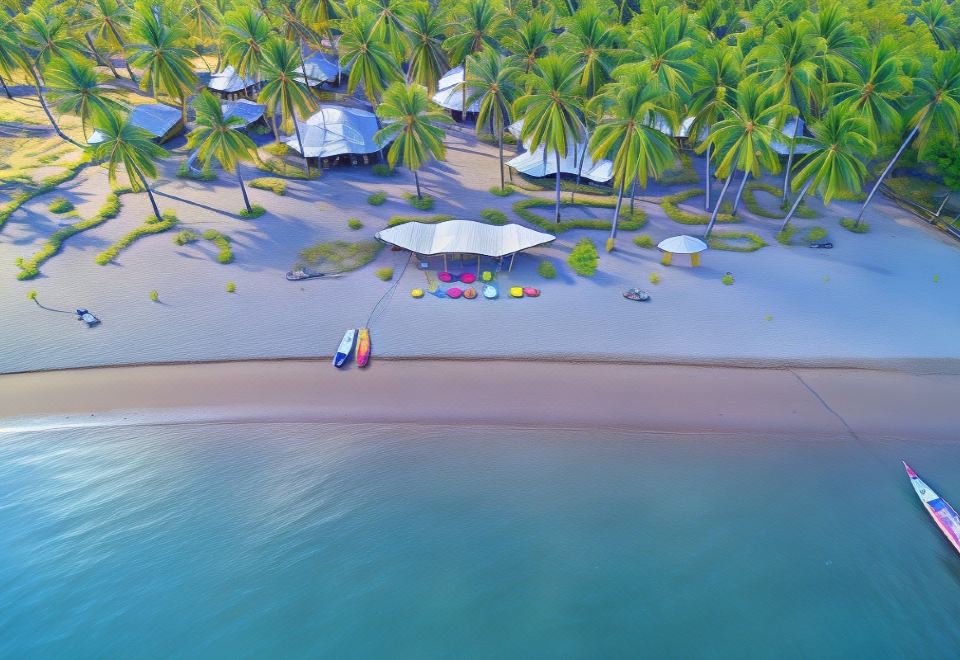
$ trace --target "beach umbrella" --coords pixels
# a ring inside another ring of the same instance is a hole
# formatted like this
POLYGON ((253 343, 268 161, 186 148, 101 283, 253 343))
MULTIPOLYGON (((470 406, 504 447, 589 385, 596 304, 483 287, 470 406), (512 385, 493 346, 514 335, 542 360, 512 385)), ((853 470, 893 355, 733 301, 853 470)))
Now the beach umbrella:
POLYGON ((672 254, 690 254, 691 266, 699 266, 699 253, 709 248, 706 243, 699 239, 688 235, 680 235, 665 239, 658 244, 658 248, 665 253, 663 260, 663 265, 669 265, 672 258, 672 254))

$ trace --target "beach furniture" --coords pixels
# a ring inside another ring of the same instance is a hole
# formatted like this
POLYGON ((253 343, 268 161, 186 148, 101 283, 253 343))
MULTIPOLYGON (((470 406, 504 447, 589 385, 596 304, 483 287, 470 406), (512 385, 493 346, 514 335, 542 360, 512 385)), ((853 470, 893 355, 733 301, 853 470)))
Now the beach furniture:
POLYGON ((833 244, 830 242, 816 242, 809 245, 810 248, 829 249, 833 249, 833 244))
POLYGON ((463 292, 463 297, 467 299, 473 299, 477 297, 477 290, 472 287, 467 287, 463 292))
POLYGON ((522 287, 517 286, 509 288, 509 296, 516 298, 522 298, 524 296, 522 287))
POLYGON ((325 273, 318 272, 307 268, 300 268, 286 273, 286 279, 290 281, 296 281, 324 277, 325 273))
POLYGON ((483 271, 481 278, 483 282, 490 282, 493 278, 493 274, 489 271, 483 271))
POLYGON ((623 297, 629 300, 638 301, 647 301, 650 299, 650 295, 645 291, 641 290, 637 288, 632 288, 623 292, 623 297))
POLYGON ((85 322, 88 327, 92 327, 100 323, 100 320, 86 309, 85 308, 81 308, 76 310, 78 320, 85 322))
POLYGON ((680 235, 665 239, 659 243, 657 247, 664 253, 661 263, 666 266, 671 265, 673 254, 689 254, 691 266, 696 267, 700 265, 699 253, 707 249, 707 244, 701 240, 687 235, 680 235))
POLYGON ((443 299, 448 297, 445 291, 438 288, 431 290, 426 291, 435 297, 443 299))
POLYGON ((483 287, 482 293, 484 298, 489 299, 496 299, 498 296, 498 290, 496 286, 488 284, 483 287))
POLYGON ((540 296, 541 291, 539 289, 531 287, 523 287, 523 294, 528 297, 536 297, 540 296))
POLYGON ((438 273, 438 278, 441 282, 448 283, 452 282, 454 280, 454 276, 450 273, 445 271, 438 273))
POLYGON ((371 352, 371 347, 369 329, 367 328, 360 328, 358 335, 356 351, 356 362, 358 367, 365 367, 368 363, 371 352))
POLYGON ((447 296, 454 299, 460 298, 463 292, 460 288, 456 287, 451 287, 446 290, 447 296))
POLYGON ((906 463, 902 462, 911 481, 911 484, 926 510, 942 533, 958 552, 960 552, 960 517, 954 509, 923 481, 919 477, 915 471, 906 463))
POLYGON ((473 273, 465 272, 458 277, 459 281, 466 284, 470 284, 476 282, 477 277, 473 273))
POLYGON ((341 368, 349 358, 353 350, 357 333, 356 329, 351 328, 346 331, 333 358, 333 365, 338 368, 341 368))
POLYGON ((421 298, 425 295, 423 289, 419 288, 415 288, 411 290, 411 296, 414 298, 421 298))

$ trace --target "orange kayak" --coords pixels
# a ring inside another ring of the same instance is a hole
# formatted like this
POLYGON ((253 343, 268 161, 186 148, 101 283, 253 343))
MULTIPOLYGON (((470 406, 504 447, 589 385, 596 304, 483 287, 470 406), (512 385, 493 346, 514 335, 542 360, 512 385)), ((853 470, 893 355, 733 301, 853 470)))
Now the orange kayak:
POLYGON ((371 350, 370 337, 368 328, 360 328, 358 335, 358 339, 356 349, 356 362, 358 367, 365 367, 369 361, 371 350))

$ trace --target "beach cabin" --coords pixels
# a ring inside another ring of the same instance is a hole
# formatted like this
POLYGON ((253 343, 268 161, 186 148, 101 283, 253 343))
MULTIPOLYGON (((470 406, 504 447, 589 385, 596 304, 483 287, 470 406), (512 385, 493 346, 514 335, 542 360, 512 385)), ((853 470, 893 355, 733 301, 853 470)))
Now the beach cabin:
POLYGON ((321 166, 326 166, 335 161, 344 160, 353 165, 369 162, 369 155, 379 153, 386 143, 381 145, 373 139, 380 127, 378 119, 374 113, 361 109, 337 105, 323 105, 320 110, 305 121, 297 121, 303 145, 302 151, 296 132, 282 140, 291 150, 308 158, 318 160, 321 166))
POLYGON ((256 94, 259 90, 260 84, 248 77, 238 75, 233 66, 227 65, 222 71, 212 74, 207 86, 210 90, 218 94, 225 99, 236 99, 242 96, 251 96, 256 94))
MULTIPOLYGON (((789 154, 789 143, 793 136, 795 131, 798 138, 804 136, 805 132, 805 124, 801 118, 794 118, 787 121, 781 129, 781 131, 786 139, 782 141, 775 139, 771 140, 771 148, 779 154, 785 156, 789 154)), ((794 150, 794 155, 800 155, 812 152, 816 148, 808 144, 796 144, 794 150)))
POLYGON ((255 124, 259 123, 265 125, 265 112, 266 106, 246 99, 240 99, 220 104, 225 118, 238 117, 242 119, 243 123, 240 127, 246 129, 255 124))
MULTIPOLYGON (((157 103, 137 105, 130 110, 130 123, 150 133, 156 142, 163 143, 178 135, 184 128, 184 124, 181 109, 157 103)), ((87 140, 88 144, 98 144, 104 140, 104 136, 99 130, 95 130, 87 140)))
MULTIPOLYGON (((582 178, 602 184, 608 183, 613 177, 613 162, 604 158, 595 162, 590 155, 586 145, 583 141, 576 143, 574 150, 569 148, 566 155, 560 158, 559 167, 561 174, 577 176, 578 170, 582 178)), ((525 152, 508 161, 507 165, 520 173, 530 177, 537 178, 556 175, 558 167, 556 153, 545 153, 543 146, 525 152)), ((519 141, 524 120, 518 120, 507 129, 519 141)), ((526 144, 529 150, 529 140, 526 144)))
MULTIPOLYGON (((327 53, 316 52, 305 59, 302 67, 306 74, 306 83, 312 87, 317 87, 325 83, 335 87, 339 86, 341 76, 349 72, 349 67, 338 66, 337 58, 327 53)), ((297 76, 296 80, 304 82, 303 76, 297 76)))
MULTIPOLYGON (((464 82, 464 71, 462 66, 457 66, 446 73, 438 82, 438 92, 431 98, 436 104, 451 111, 451 115, 454 120, 460 122, 475 117, 479 110, 479 101, 470 104, 465 118, 463 113, 464 95, 463 89, 459 86, 464 82)), ((468 89, 466 95, 468 99, 473 90, 468 89)))

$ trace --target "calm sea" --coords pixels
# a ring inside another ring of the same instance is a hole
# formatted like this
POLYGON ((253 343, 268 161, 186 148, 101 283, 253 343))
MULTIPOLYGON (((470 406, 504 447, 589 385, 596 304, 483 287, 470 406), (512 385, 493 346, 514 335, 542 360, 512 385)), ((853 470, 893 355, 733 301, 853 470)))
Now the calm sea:
POLYGON ((960 644, 960 559, 923 512, 898 461, 904 456, 942 495, 960 505, 960 451, 953 445, 842 440, 645 435, 602 432, 386 426, 225 424, 61 430, 0 435, 0 656, 14 658, 320 657, 462 658, 541 657, 891 657, 956 658, 960 644))

